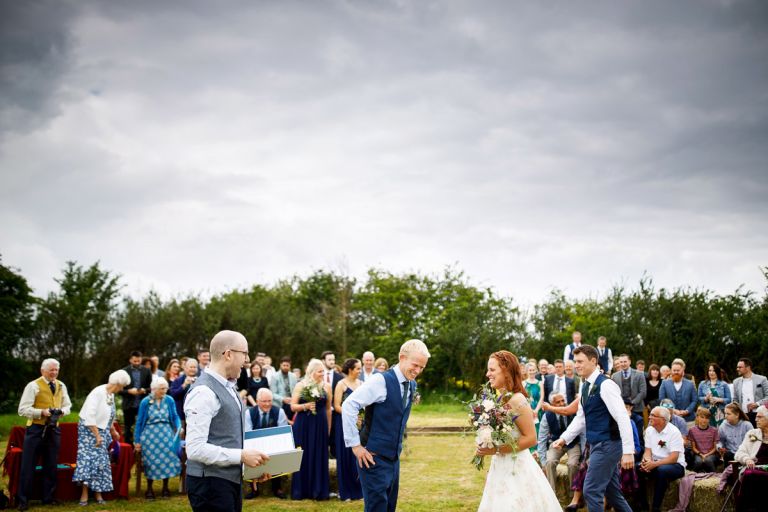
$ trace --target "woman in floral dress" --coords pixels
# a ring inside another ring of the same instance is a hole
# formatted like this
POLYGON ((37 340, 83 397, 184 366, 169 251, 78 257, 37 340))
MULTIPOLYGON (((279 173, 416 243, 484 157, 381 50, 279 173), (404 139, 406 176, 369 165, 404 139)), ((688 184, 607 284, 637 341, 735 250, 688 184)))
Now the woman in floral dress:
POLYGON ((80 501, 81 507, 88 504, 89 489, 94 491, 97 504, 104 504, 102 493, 113 491, 111 465, 108 449, 113 439, 120 440, 119 434, 113 425, 116 413, 113 396, 131 382, 130 376, 123 370, 118 370, 109 376, 108 383, 94 388, 87 397, 80 412, 80 419, 78 425, 78 447, 76 465, 72 480, 82 485, 80 501))
POLYGON ((171 496, 168 486, 168 478, 181 474, 181 466, 179 457, 174 448, 174 439, 181 426, 181 421, 177 413, 174 401, 171 397, 167 396, 168 384, 164 378, 160 377, 153 381, 151 385, 151 394, 143 399, 139 406, 134 447, 136 451, 141 453, 147 484, 146 498, 152 501, 155 497, 153 487, 153 480, 163 480, 161 497, 167 498, 171 496))

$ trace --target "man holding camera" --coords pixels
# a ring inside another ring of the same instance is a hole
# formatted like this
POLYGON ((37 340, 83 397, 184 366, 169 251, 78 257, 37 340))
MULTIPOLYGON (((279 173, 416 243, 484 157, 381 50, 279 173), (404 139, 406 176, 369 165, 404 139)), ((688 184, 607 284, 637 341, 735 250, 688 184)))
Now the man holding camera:
POLYGON ((18 510, 28 509, 28 496, 31 492, 37 456, 42 454, 42 465, 43 487, 42 501, 43 505, 57 503, 54 498, 57 462, 60 443, 60 432, 58 421, 60 417, 69 414, 71 407, 71 402, 65 385, 57 379, 60 365, 56 359, 45 359, 41 366, 41 377, 27 384, 23 392, 18 409, 19 415, 28 418, 23 448, 20 481, 18 496, 18 510))

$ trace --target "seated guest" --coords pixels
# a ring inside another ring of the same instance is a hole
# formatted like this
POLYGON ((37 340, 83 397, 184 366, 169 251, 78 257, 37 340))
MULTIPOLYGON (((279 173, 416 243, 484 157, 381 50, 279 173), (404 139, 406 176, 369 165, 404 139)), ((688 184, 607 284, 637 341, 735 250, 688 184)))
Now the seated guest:
POLYGON ((726 465, 733 460, 736 452, 743 441, 748 431, 752 430, 752 426, 739 405, 735 403, 730 403, 725 406, 725 421, 718 427, 720 440, 719 447, 719 452, 723 460, 726 465))
POLYGON ((174 400, 167 395, 168 383, 163 377, 159 377, 151 383, 151 394, 141 401, 136 426, 134 447, 137 453, 141 452, 144 471, 147 481, 147 489, 144 497, 149 500, 154 500, 153 480, 162 480, 162 488, 161 495, 164 499, 170 497, 169 478, 177 476, 181 473, 181 463, 174 447, 174 439, 182 424, 177 412, 174 400))
MULTIPOLYGON (((556 491, 557 467, 562 456, 567 452, 568 458, 567 466, 568 468, 569 480, 571 482, 579 467, 581 454, 580 445, 580 436, 576 437, 573 441, 564 447, 557 448, 549 446, 565 431, 572 421, 575 415, 563 415, 548 411, 543 417, 539 425, 538 444, 539 463, 544 467, 551 488, 556 491)), ((557 391, 550 395, 550 404, 555 407, 563 407, 567 404, 564 395, 557 391)))
POLYGON ((725 405, 731 402, 731 395, 729 386, 721 380, 722 371, 717 363, 708 364, 707 377, 700 382, 698 389, 698 397, 700 405, 708 409, 710 413, 710 422, 713 427, 718 427, 724 418, 724 411, 725 405))
MULTIPOLYGON (((249 408, 245 418, 245 431, 248 431, 279 426, 288 426, 288 421, 287 416, 282 408, 273 404, 273 393, 267 388, 261 388, 257 391, 256 398, 257 407, 249 408)), ((271 479, 272 492, 274 496, 280 499, 288 498, 282 489, 282 481, 285 477, 277 477, 271 479)), ((245 499, 252 499, 258 496, 259 492, 255 479, 252 483, 252 489, 245 497, 245 499)))
POLYGON ((639 462, 642 456, 644 447, 642 445, 640 437, 640 432, 642 432, 643 426, 643 417, 633 412, 634 403, 629 399, 624 399, 624 404, 629 417, 633 432, 633 438, 635 450, 635 461, 639 462))
POLYGON ((664 496, 670 481, 681 478, 685 472, 685 462, 683 440, 679 430, 669 422, 671 418, 670 411, 663 407, 654 407, 649 416, 649 426, 645 432, 645 451, 639 467, 640 479, 640 498, 643 510, 647 510, 647 501, 646 482, 649 477, 655 479, 652 506, 653 511, 660 511, 664 496))
POLYGON ((110 458, 108 449, 113 439, 119 440, 120 436, 114 426, 116 413, 114 396, 132 383, 131 376, 124 370, 119 370, 110 374, 107 384, 98 386, 89 393, 80 411, 80 419, 78 425, 78 443, 76 465, 72 480, 82 485, 80 506, 88 505, 89 489, 94 491, 97 504, 104 504, 102 493, 113 491, 113 485, 110 458))
POLYGON ((667 398, 672 399, 676 407, 672 410, 672 414, 682 417, 685 421, 690 422, 694 421, 695 417, 695 412, 698 401, 696 390, 692 382, 684 377, 685 368, 685 364, 681 359, 676 359, 671 366, 671 378, 662 382, 659 393, 659 397, 662 401, 667 398))
POLYGON ((250 376, 247 380, 247 392, 246 399, 249 406, 254 407, 256 406, 256 399, 259 389, 269 389, 269 381, 263 374, 263 368, 256 360, 251 364, 250 371, 251 369, 250 376))
POLYGON ((171 383, 170 390, 170 394, 174 400, 178 416, 179 416, 183 424, 185 419, 183 407, 186 395, 189 390, 191 385, 196 381, 198 373, 198 363, 196 359, 188 358, 184 364, 183 371, 178 378, 171 383))
POLYGON ((670 399, 665 399, 660 401, 659 406, 663 407, 669 410, 672 415, 670 421, 680 432, 684 440, 684 444, 688 445, 688 440, 687 438, 689 430, 688 426, 686 421, 679 416, 672 414, 672 412, 674 409, 674 402, 670 399))
POLYGON ((689 429, 688 436, 690 443, 690 447, 686 452, 686 459, 690 464, 690 469, 695 472, 706 473, 710 473, 715 472, 716 465, 720 458, 717 449, 717 445, 719 442, 719 434, 717 429, 710 425, 710 413, 708 409, 701 407, 697 410, 695 425, 689 429))
POLYGON ((749 431, 735 455, 735 460, 746 467, 741 480, 741 485, 736 501, 736 511, 751 511, 764 510, 765 502, 765 490, 768 485, 768 472, 756 468, 756 466, 768 464, 768 408, 761 406, 754 411, 758 428, 749 431))

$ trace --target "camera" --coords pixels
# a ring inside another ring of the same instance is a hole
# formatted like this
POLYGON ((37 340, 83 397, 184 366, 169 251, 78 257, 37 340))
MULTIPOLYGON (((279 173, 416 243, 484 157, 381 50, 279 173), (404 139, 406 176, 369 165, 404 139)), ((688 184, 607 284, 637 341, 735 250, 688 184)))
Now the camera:
POLYGON ((49 408, 49 413, 50 411, 51 415, 48 420, 48 424, 52 426, 57 426, 57 424, 59 420, 63 414, 63 410, 56 408, 49 408))

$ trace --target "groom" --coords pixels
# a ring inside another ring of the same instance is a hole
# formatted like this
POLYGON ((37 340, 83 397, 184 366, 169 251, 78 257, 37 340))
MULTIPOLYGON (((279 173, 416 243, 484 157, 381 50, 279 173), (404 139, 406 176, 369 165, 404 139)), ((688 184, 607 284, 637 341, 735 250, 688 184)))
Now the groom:
POLYGON ((603 497, 607 498, 608 504, 620 512, 632 512, 620 489, 618 464, 627 469, 632 468, 634 463, 634 445, 631 424, 624 405, 620 389, 616 383, 602 374, 598 365, 598 351, 590 345, 581 345, 573 350, 575 369, 584 382, 581 391, 580 403, 576 417, 559 439, 552 444, 552 448, 561 448, 572 441, 586 428, 586 437, 590 447, 589 466, 583 488, 583 492, 589 512, 603 512, 603 497))
POLYGON ((366 512, 390 512, 396 510, 399 482, 399 456, 402 449, 402 439, 409 416, 413 397, 416 387, 415 379, 424 369, 431 354, 421 340, 413 339, 404 343, 400 348, 398 364, 386 372, 372 375, 342 403, 342 417, 345 445, 351 448, 358 462, 359 472, 366 512), (362 431, 358 433, 357 424, 358 412, 365 407, 365 419, 362 431))

